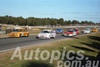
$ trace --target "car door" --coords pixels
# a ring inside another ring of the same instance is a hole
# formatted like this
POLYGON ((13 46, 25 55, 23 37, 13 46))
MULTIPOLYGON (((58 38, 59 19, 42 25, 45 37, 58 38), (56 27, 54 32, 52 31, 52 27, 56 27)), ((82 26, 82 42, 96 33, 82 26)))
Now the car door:
POLYGON ((73 35, 76 35, 76 31, 73 30, 73 35))
POLYGON ((54 31, 51 31, 51 36, 53 37, 57 36, 56 35, 54 31))

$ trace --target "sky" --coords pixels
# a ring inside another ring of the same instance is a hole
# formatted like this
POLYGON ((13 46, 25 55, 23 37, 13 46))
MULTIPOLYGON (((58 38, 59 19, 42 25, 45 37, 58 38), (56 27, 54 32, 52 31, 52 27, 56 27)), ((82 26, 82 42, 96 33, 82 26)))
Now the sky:
POLYGON ((63 18, 65 20, 73 20, 84 21, 84 20, 96 22, 96 23, 99 22, 100 22, 100 0, 0 0, 0 16, 4 16, 7 15, 17 17, 21 16, 25 18, 31 17, 42 18, 58 18, 56 19, 63 18))

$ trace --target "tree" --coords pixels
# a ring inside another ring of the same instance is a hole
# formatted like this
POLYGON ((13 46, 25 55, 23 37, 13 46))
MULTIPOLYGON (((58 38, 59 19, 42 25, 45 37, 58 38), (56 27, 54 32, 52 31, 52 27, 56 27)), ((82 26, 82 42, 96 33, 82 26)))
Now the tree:
MULTIPOLYGON (((47 25, 53 25, 51 26, 56 25, 65 25, 78 24, 96 24, 94 22, 90 21, 82 21, 80 22, 76 20, 71 21, 71 20, 66 21, 68 20, 66 20, 65 22, 63 18, 58 19, 52 18, 38 18, 32 17, 24 18, 20 16, 21 17, 14 17, 6 15, 7 16, 0 16, 0 23, 7 24, 21 25, 25 25, 34 26, 47 25)), ((100 23, 99 22, 99 24, 100 24, 100 23)))
POLYGON ((79 21, 75 20, 74 21, 73 19, 72 24, 76 25, 74 24, 79 24, 79 21))
POLYGON ((63 25, 64 23, 64 19, 62 18, 60 18, 58 22, 58 24, 63 25))
POLYGON ((68 25, 72 24, 72 23, 69 19, 67 23, 68 25))

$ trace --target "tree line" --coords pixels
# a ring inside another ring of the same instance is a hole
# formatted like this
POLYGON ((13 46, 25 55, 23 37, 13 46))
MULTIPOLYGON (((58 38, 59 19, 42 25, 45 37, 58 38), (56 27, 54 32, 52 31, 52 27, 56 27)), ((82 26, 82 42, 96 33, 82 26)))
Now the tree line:
MULTIPOLYGON (((34 26, 38 26, 42 25, 40 26, 48 25, 52 25, 50 26, 55 25, 69 25, 82 24, 96 24, 94 22, 90 21, 82 21, 80 22, 76 20, 72 20, 74 21, 68 20, 64 21, 64 19, 62 18, 58 19, 54 18, 40 18, 30 17, 26 18, 20 17, 14 17, 6 15, 7 16, 0 16, 0 23, 4 24, 8 24, 21 25, 25 25, 34 26)), ((97 22, 97 24, 98 24, 98 23, 97 22)), ((99 22, 99 24, 100 24, 100 23, 99 22)))

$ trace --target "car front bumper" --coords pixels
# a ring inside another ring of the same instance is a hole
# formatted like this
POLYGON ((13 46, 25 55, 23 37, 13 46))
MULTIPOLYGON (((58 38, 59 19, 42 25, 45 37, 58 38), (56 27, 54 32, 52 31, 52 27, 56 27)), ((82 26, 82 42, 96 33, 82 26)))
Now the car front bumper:
POLYGON ((64 34, 64 36, 73 36, 73 34, 64 34))
POLYGON ((42 36, 38 36, 38 39, 50 39, 50 37, 42 36))

